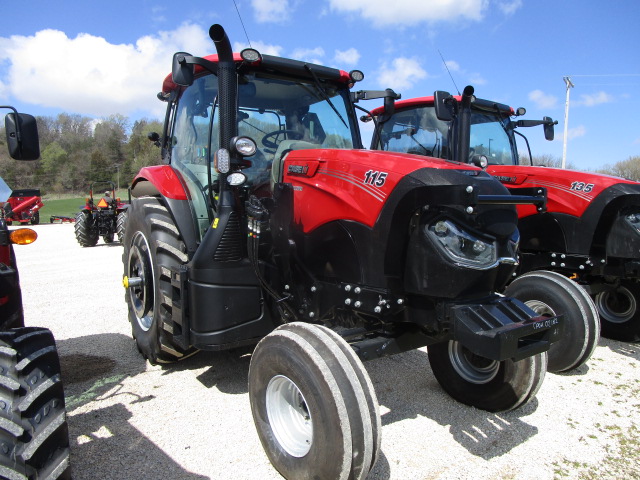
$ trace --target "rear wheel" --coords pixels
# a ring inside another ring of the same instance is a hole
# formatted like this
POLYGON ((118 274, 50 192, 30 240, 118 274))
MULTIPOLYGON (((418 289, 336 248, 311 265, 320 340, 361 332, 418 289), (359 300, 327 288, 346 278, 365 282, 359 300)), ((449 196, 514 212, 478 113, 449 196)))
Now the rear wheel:
POLYGON ((117 237, 119 242, 122 243, 124 239, 125 229, 127 217, 127 210, 121 212, 117 215, 116 226, 117 237))
POLYGON ((562 372, 572 370, 582 365, 590 358, 596 347, 600 336, 600 322, 595 304, 590 297, 582 287, 559 273, 547 271, 534 271, 523 275, 515 279, 506 289, 505 295, 518 299, 524 303, 539 315, 546 316, 554 316, 563 315, 563 331, 561 339, 552 344, 548 352, 548 372, 562 372))
POLYGON ((125 235, 123 256, 126 294, 133 336, 141 353, 152 363, 165 363, 183 359, 187 354, 194 353, 194 349, 183 350, 173 341, 174 323, 171 318, 172 307, 171 267, 182 265, 188 260, 184 244, 174 223, 166 208, 154 196, 134 200, 130 208, 128 227, 125 235), (136 279, 140 281, 132 286, 128 285, 128 279, 136 279))
POLYGON ((75 235, 78 242, 82 247, 93 246, 97 244, 99 237, 98 232, 93 227, 90 213, 85 211, 79 211, 75 217, 75 226, 74 224, 75 235))
POLYGON ((254 420, 259 437, 272 464, 287 479, 310 478, 365 479, 375 461, 379 445, 380 422, 377 403, 365 371, 356 357, 345 352, 350 348, 343 339, 329 333, 319 326, 300 323, 290 323, 282 326, 261 340, 252 356, 249 373, 249 393, 254 420))
POLYGON ((33 225, 38 225, 40 221, 40 219, 39 212, 35 212, 32 217, 31 216, 30 223, 33 225))
POLYGON ((111 232, 103 236, 103 240, 105 244, 108 244, 113 243, 114 239, 114 232, 111 232))
POLYGON ((460 402, 474 407, 493 412, 511 410, 525 404, 533 398, 542 384, 547 367, 547 353, 535 355, 516 362, 510 359, 499 362, 475 355, 460 343, 454 340, 430 345, 428 349, 429 361, 434 375, 441 386, 451 397, 460 402))
POLYGON ((640 341, 640 312, 639 308, 640 300, 640 286, 637 282, 625 280, 621 282, 616 288, 599 293, 594 297, 600 316, 603 337, 621 341, 632 342, 640 341))
POLYGON ((30 327, 0 332, 0 446, 0 477, 10 479, 71 479, 69 461, 69 443, 63 387, 60 375, 60 366, 54 339, 48 329, 30 327))

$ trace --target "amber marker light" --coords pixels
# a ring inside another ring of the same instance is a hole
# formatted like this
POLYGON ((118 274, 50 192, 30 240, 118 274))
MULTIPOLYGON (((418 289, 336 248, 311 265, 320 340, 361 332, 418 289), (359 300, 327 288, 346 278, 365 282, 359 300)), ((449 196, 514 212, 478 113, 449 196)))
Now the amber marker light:
POLYGON ((21 245, 25 245, 30 244, 36 241, 37 237, 37 233, 33 230, 28 228, 23 228, 11 231, 9 237, 11 243, 21 245))

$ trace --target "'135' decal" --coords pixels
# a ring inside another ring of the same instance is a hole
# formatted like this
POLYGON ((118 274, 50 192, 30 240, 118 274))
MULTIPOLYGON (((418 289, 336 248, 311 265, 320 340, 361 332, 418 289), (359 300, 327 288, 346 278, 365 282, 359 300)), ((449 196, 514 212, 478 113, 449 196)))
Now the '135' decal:
POLYGON ((373 185, 377 187, 382 187, 385 183, 388 173, 386 172, 381 172, 369 170, 365 174, 364 184, 368 184, 373 185))
POLYGON ((587 193, 591 192, 594 186, 594 184, 590 183, 577 182, 573 182, 570 188, 571 190, 580 191, 587 193))

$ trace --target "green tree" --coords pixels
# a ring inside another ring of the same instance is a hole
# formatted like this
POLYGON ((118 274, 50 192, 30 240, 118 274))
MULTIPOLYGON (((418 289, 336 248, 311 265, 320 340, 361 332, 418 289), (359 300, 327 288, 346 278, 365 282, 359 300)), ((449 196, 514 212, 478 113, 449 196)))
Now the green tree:
POLYGON ((599 173, 616 176, 635 181, 640 182, 640 156, 632 156, 627 159, 619 162, 613 165, 607 165, 602 169, 596 171, 599 173))

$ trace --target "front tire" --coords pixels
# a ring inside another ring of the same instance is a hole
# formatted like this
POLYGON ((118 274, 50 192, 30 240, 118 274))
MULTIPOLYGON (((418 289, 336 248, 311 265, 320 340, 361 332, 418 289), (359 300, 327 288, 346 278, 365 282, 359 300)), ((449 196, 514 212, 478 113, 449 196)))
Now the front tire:
POLYGON ((48 329, 29 327, 0 332, 0 422, 2 426, 0 430, 0 477, 11 479, 70 479, 68 426, 66 418, 64 393, 60 373, 60 364, 53 336, 48 329))
POLYGON ((514 409, 525 404, 533 398, 543 382, 547 366, 547 352, 526 358, 517 362, 510 359, 499 362, 487 359, 474 354, 457 341, 450 341, 433 344, 428 347, 428 357, 434 375, 441 386, 450 396, 461 403, 492 412, 506 411, 514 409))
POLYGON ((76 214, 74 229, 76 238, 78 242, 82 247, 94 246, 98 243, 99 236, 98 232, 92 227, 92 221, 90 213, 85 211, 81 211, 76 214))
POLYGON ((173 362, 184 358, 196 350, 190 348, 186 350, 177 345, 173 340, 174 326, 172 319, 172 300, 171 269, 187 262, 186 248, 168 211, 154 196, 134 200, 130 209, 128 227, 125 235, 123 259, 125 280, 134 278, 141 279, 141 285, 127 286, 126 297, 133 336, 141 353, 153 364, 173 362))
POLYGON ((345 352, 350 348, 343 339, 318 326, 302 323, 291 323, 280 327, 260 341, 252 356, 249 372, 249 395, 256 429, 266 453, 274 467, 287 479, 309 478, 364 479, 372 468, 379 450, 380 422, 376 397, 360 360, 345 352))
POLYGON ((582 287, 566 277, 558 273, 549 271, 533 271, 525 274, 515 279, 506 289, 505 295, 520 300, 539 315, 546 316, 552 316, 563 315, 564 327, 561 339, 552 344, 548 352, 548 371, 556 373, 568 371, 579 367, 588 361, 596 348, 600 335, 600 322, 596 306, 590 297, 582 287))
POLYGON ((602 331, 602 336, 611 339, 627 342, 636 342, 640 341, 640 284, 634 281, 623 280, 616 288, 599 293, 594 297, 600 316, 602 331))

